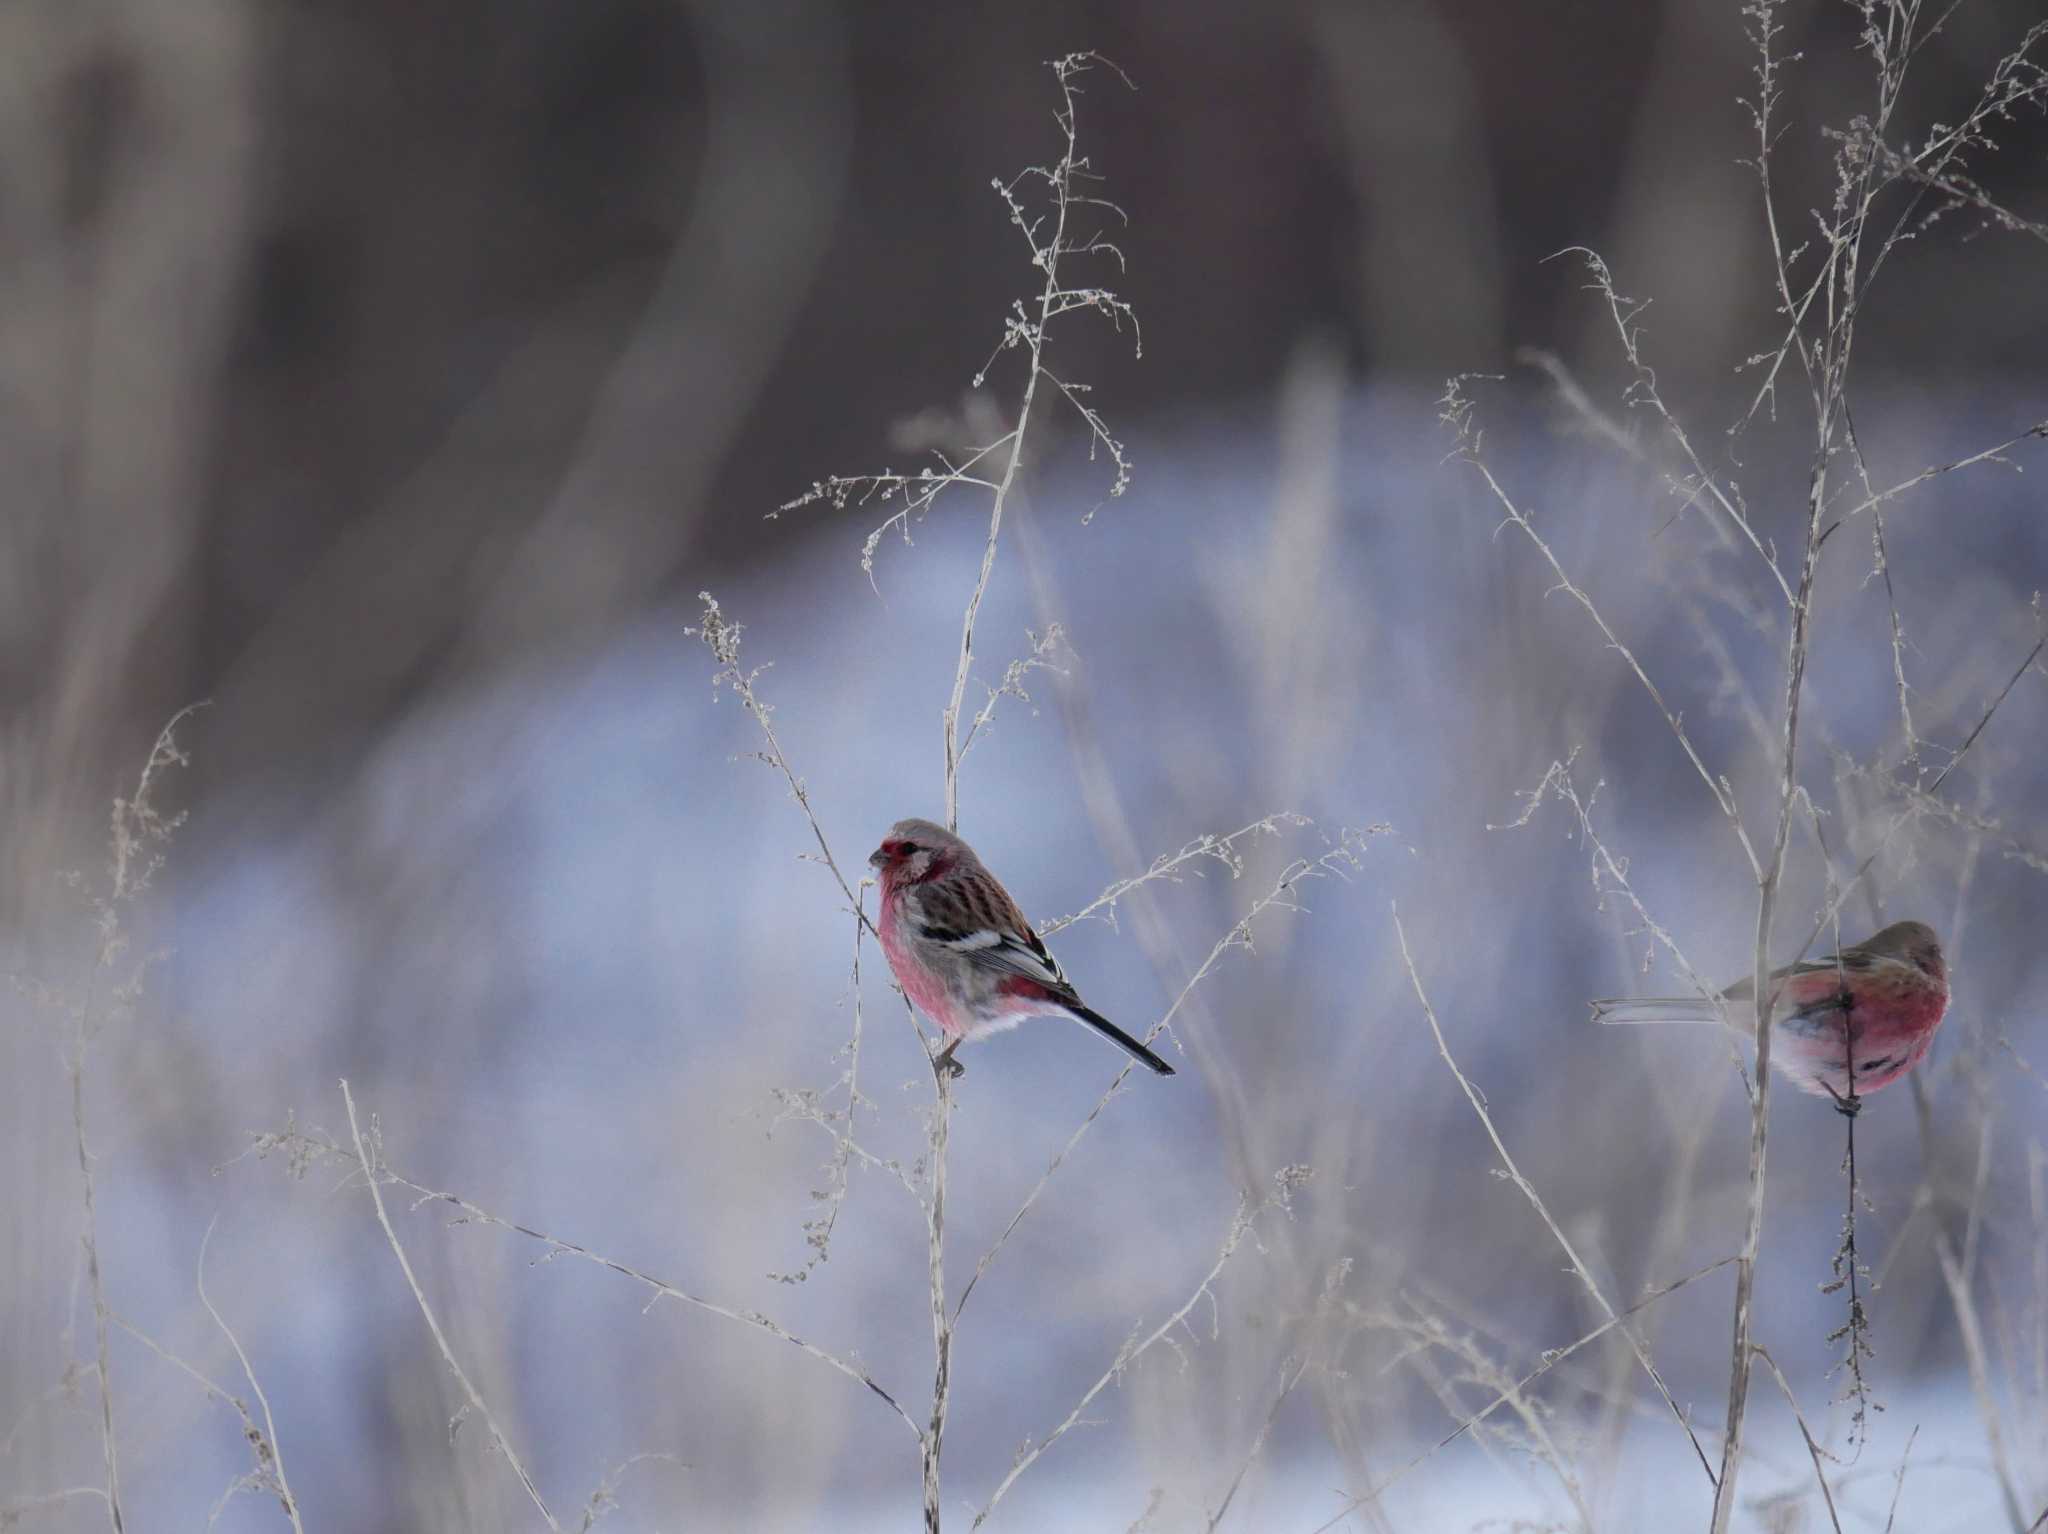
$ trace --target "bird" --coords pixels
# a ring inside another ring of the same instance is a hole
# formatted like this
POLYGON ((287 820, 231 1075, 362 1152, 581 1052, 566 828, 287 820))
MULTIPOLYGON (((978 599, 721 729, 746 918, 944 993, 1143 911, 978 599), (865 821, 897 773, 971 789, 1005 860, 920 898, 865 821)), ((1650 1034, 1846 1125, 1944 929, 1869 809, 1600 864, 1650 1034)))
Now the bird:
MULTIPOLYGON (((1900 921, 1833 955, 1797 962, 1772 971, 1772 1060, 1802 1092, 1832 1097, 1840 1111, 1854 1115, 1862 1098, 1902 1078, 1925 1057, 1947 1009, 1950 994, 1948 971, 1936 932, 1924 922, 1900 921)), ((1753 977, 1744 977, 1710 997, 1610 998, 1592 1002, 1594 1018, 1604 1024, 1726 1021, 1747 1035, 1754 1020, 1748 1007, 1716 1004, 1748 1004, 1754 996, 1753 977)))
POLYGON ((1087 1006, 1001 883, 962 837, 932 821, 911 817, 894 823, 868 861, 880 877, 880 908, 875 929, 892 972, 907 998, 937 1026, 947 1041, 934 1060, 934 1068, 957 1076, 965 1070, 953 1057, 960 1045, 1012 1027, 1028 1016, 1063 1016, 1085 1024, 1161 1076, 1173 1076, 1174 1068, 1150 1048, 1087 1006))

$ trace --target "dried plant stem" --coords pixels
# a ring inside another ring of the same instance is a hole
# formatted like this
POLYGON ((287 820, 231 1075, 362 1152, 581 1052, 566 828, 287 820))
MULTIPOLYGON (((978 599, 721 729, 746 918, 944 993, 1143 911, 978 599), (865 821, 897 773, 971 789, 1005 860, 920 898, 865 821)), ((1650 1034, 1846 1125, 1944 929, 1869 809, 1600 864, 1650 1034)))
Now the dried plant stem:
MULTIPOLYGON (((1936 1254, 1963 1346, 1972 1391, 1986 1435, 1988 1453, 2009 1524, 2016 1534, 2032 1534, 2022 1510, 2015 1476, 1991 1382, 1990 1360, 1974 1295, 1974 1237, 1960 1251, 1937 1215, 1934 1221, 1936 1254)), ((1937 1168, 1932 1109, 1924 1082, 1917 1073, 1909 1078, 1922 1154, 1924 1188, 1932 1189, 1937 1168)), ((1973 1232, 1988 1165, 1988 1120, 1979 1141, 1979 1166, 1968 1220, 1973 1232)))
POLYGON ((1393 1485, 1497 1411, 1517 1399, 1534 1382, 1584 1348, 1620 1327, 1622 1323, 1670 1294, 1735 1262, 1734 1256, 1718 1260, 1676 1280, 1648 1291, 1640 1300, 1562 1348, 1546 1351, 1538 1367, 1519 1379, 1510 1390, 1500 1392, 1482 1409, 1463 1418, 1452 1430, 1374 1486, 1370 1491, 1353 1499, 1311 1534, 1326 1534, 1354 1512, 1383 1496, 1393 1485))
POLYGON ((934 1378, 929 1424, 920 1436, 924 1517, 927 1534, 941 1534, 940 1471, 944 1433, 950 1404, 952 1347, 954 1316, 947 1311, 944 1277, 946 1174, 952 1100, 952 1074, 944 1070, 934 1070, 935 1093, 930 1144, 930 1188, 927 1211, 929 1293, 934 1345, 934 1378))
POLYGON ((29 1513, 42 1509, 59 1506, 68 1501, 79 1499, 98 1498, 104 1501, 108 1500, 106 1487, 80 1485, 32 1495, 0 1504, 0 1527, 11 1527, 29 1513))
POLYGON ((84 1096, 84 1069, 88 1038, 87 1027, 90 999, 78 1014, 69 1067, 76 1152, 81 1178, 84 1218, 81 1238, 94 1317, 95 1343, 95 1371, 99 1400, 105 1481, 104 1498, 113 1534, 122 1534, 124 1526, 119 1484, 118 1449, 114 1424, 109 1342, 110 1316, 99 1255, 95 1184, 86 1126, 84 1096))
POLYGON ((205 1254, 218 1217, 209 1224, 200 1246, 195 1281, 198 1296, 203 1306, 232 1347, 263 1414, 265 1432, 258 1434, 243 1403, 236 1397, 225 1397, 243 1417, 245 1434, 257 1459, 257 1474, 274 1476, 276 1493, 295 1531, 304 1534, 297 1503, 290 1489, 274 1418, 268 1398, 239 1339, 207 1295, 204 1283, 205 1254))
POLYGON ((1067 220, 1073 203, 1073 177, 1078 163, 1074 90, 1064 63, 1055 66, 1065 104, 1058 118, 1066 142, 1062 157, 1046 180, 1053 199, 1053 227, 1050 237, 1041 243, 1012 200, 1012 214, 1032 245, 1034 262, 1043 272, 1035 325, 1014 324, 1010 332, 1023 344, 1029 360, 1014 425, 1008 435, 1006 460, 990 496, 989 524, 977 578, 965 607, 955 675, 948 704, 943 712, 944 798, 947 828, 958 831, 958 773, 966 745, 958 729, 972 664, 975 623, 995 565, 1004 515, 1021 466, 1039 382, 1048 376, 1043 362, 1048 324, 1069 296, 1059 277, 1060 262, 1066 251, 1067 220))
MULTIPOLYGON (((1792 593, 1773 557, 1751 525, 1739 500, 1728 494, 1702 460, 1681 420, 1669 409, 1659 392, 1655 370, 1642 359, 1637 321, 1643 306, 1618 294, 1604 259, 1587 247, 1573 247, 1557 254, 1583 256, 1595 286, 1607 303, 1626 358, 1635 375, 1625 398, 1632 405, 1653 410, 1689 467, 1685 479, 1672 481, 1672 488, 1685 496, 1688 507, 1707 497, 1722 510, 1767 567, 1789 606, 1792 593)), ((1725 547, 1734 541, 1717 523, 1715 529, 1725 547)))
POLYGON ((741 639, 744 626, 725 618, 719 603, 708 591, 698 593, 705 608, 697 624, 684 631, 700 639, 720 664, 713 686, 728 686, 760 727, 767 749, 756 756, 784 779, 791 796, 803 812, 819 849, 819 860, 830 870, 848 905, 860 921, 871 926, 864 914, 853 882, 846 877, 832 853, 803 779, 798 776, 781 746, 772 723, 773 707, 758 697, 754 684, 762 668, 749 671, 741 666, 741 639))
POLYGON ((1845 1343, 1844 1355, 1836 1367, 1847 1371, 1850 1380, 1846 1398, 1854 1400, 1849 1436, 1859 1452, 1867 1436, 1867 1419, 1871 1402, 1863 1367, 1864 1358, 1873 1355, 1868 1339, 1869 1322, 1861 1287, 1866 1272, 1858 1249, 1856 1225, 1859 1200, 1862 1196, 1856 1157, 1857 1096, 1853 1038, 1845 1037, 1844 1071, 1850 1086, 1845 1102, 1846 1146, 1843 1167, 1848 1185, 1842 1239, 1832 1262, 1833 1278, 1821 1287, 1824 1294, 1846 1289, 1848 1297, 1847 1321, 1829 1335, 1828 1341, 1845 1343))
MULTIPOLYGON (((1809 478, 1808 529, 1788 643, 1778 820, 1769 856, 1760 881, 1753 957, 1755 1072, 1749 1092, 1751 1115, 1745 1231, 1736 1271, 1730 1380, 1722 1461, 1711 1526, 1712 1534, 1726 1534, 1734 1507, 1734 1487, 1739 1472, 1752 1360, 1755 1265, 1761 1244, 1767 1168, 1771 1025, 1777 994, 1770 980, 1773 924, 1798 797, 1796 763, 1813 590, 1820 546, 1820 520, 1824 504, 1826 446, 1817 455, 1809 478)), ((1832 422, 1823 419, 1822 444, 1832 439, 1832 422)))
POLYGON ((1638 658, 1613 629, 1587 593, 1574 582, 1547 541, 1541 536, 1525 511, 1508 494, 1481 455, 1478 429, 1472 419, 1472 403, 1454 378, 1442 401, 1442 419, 1458 438, 1454 454, 1474 467, 1505 514, 1505 524, 1521 530, 1557 578, 1553 589, 1571 597, 1591 619, 1609 648, 1618 653, 1650 698, 1733 829, 1754 874, 1761 879, 1764 865, 1753 847, 1728 782, 1709 768, 1684 727, 1683 720, 1670 706, 1638 658))
POLYGON ((1305 1375, 1311 1360, 1305 1352, 1301 1357, 1283 1365, 1273 1399, 1261 1424, 1215 1510, 1207 1520, 1207 1534, 1214 1534, 1222 1523, 1243 1482, 1262 1451, 1281 1408, 1305 1375))
MULTIPOLYGON (((977 576, 964 609, 954 681, 943 716, 944 798, 947 829, 959 829, 959 763, 983 720, 978 717, 963 739, 959 728, 965 694, 972 667, 975 624, 994 569, 1004 514, 1021 466, 1037 390, 1046 373, 1044 355, 1048 325, 1073 296, 1059 281, 1060 261, 1067 251, 1067 224, 1074 197, 1073 179, 1078 168, 1076 105, 1072 74, 1087 63, 1070 57, 1054 64, 1064 106, 1056 116, 1065 141, 1058 165, 1044 176, 1054 205, 1051 236, 1041 241, 1011 191, 1004 190, 1014 221, 1032 246, 1034 263, 1044 272, 1035 324, 1016 323, 1008 335, 1024 346, 1029 360, 1003 470, 991 493, 988 529, 977 576)), ((937 1071, 929 1150, 930 1193, 927 1205, 929 1293, 934 1345, 934 1378, 930 1418, 921 1440, 924 1513, 927 1534, 939 1534, 942 1449, 951 1391, 951 1357, 956 1311, 949 1311, 944 1282, 943 1250, 947 1152, 952 1105, 951 1072, 937 1071)))
POLYGON ((1024 1451, 974 1518, 972 1528, 980 1528, 1017 1480, 1051 1447, 1080 1422, 1088 1406, 1133 1363, 1185 1321, 1188 1316, 1206 1296, 1251 1229, 1256 1218, 1275 1198, 1271 1197, 1256 1204, 1247 1196, 1239 1204, 1214 1263, 1179 1308, 1145 1336, 1127 1338, 1111 1363, 1079 1399, 1066 1417, 1043 1439, 1024 1451))
MULTIPOLYGON (((1486 1131, 1510 1179, 1524 1195, 1561 1248, 1577 1278, 1610 1324, 1619 1324, 1620 1317, 1533 1186, 1521 1172, 1494 1125, 1482 1095, 1463 1072, 1452 1055, 1414 963, 1397 909, 1393 918, 1404 966, 1440 1053, 1486 1131)), ((1636 1358, 1688 1438, 1711 1485, 1716 1478, 1704 1450, 1648 1352, 1646 1345, 1626 1326, 1618 1326, 1636 1358)))
POLYGON ((109 1344, 110 1316, 100 1258, 95 1179, 87 1129, 84 1090, 85 1069, 101 974, 110 971, 125 945, 118 908, 147 888, 160 860, 145 853, 149 842, 167 837, 178 821, 158 815, 151 798, 158 773, 187 759, 174 740, 177 727, 203 704, 194 704, 176 713, 157 736, 131 797, 113 801, 110 890, 98 904, 98 950, 82 1001, 74 1011, 74 1031, 68 1061, 76 1155, 80 1172, 83 1207, 82 1246, 94 1316, 96 1376, 100 1411, 106 1506, 113 1534, 122 1534, 124 1523, 119 1484, 118 1447, 114 1423, 109 1344))
POLYGON ((468 1404, 484 1420, 496 1449, 503 1455, 550 1530, 561 1528, 485 1401, 456 1358, 414 1272, 386 1210, 382 1196, 380 1171, 365 1144, 349 1085, 343 1079, 341 1089, 358 1162, 362 1166, 377 1218, 441 1355, 460 1386, 468 1404))
MULTIPOLYGON (((861 1385, 888 1406, 914 1438, 922 1432, 891 1393, 858 1364, 795 1335, 761 1313, 735 1309, 707 1299, 631 1265, 492 1212, 456 1194, 427 1187, 396 1172, 380 1159, 374 1163, 374 1174, 384 1182, 407 1190, 418 1204, 443 1203, 460 1212, 458 1220, 504 1230, 546 1246, 545 1261, 561 1256, 591 1263, 645 1287, 658 1299, 666 1299, 754 1328, 787 1343, 861 1385)), ((259 1136, 246 1154, 262 1156, 275 1149, 311 1160, 336 1157, 367 1177, 373 1165, 356 1152, 321 1135, 294 1130, 259 1136)))
POLYGON ((1999 826, 1937 797, 1939 789, 1975 745, 2011 692, 2048 646, 2046 634, 2029 651, 1946 764, 1924 788, 1910 784, 1892 785, 1909 799, 1908 806, 1888 822, 1874 849, 1862 859, 1850 877, 1831 892, 1806 940, 1787 962, 1802 960, 1822 934, 1834 923, 1842 906, 1858 891, 1903 826, 1921 811, 1931 811, 1956 825, 2006 841, 2006 855, 2038 868, 2048 868, 2048 864, 2011 839, 1999 826))
MULTIPOLYGON (((1748 1211, 1736 1282, 1726 1431, 1711 1534, 1726 1534, 1733 1512, 1754 1346, 1754 1269, 1761 1241, 1767 1169, 1771 1015, 1777 998, 1769 983, 1773 926, 1798 794, 1797 767, 1803 684, 1809 648, 1814 580, 1824 535, 1828 465, 1847 417, 1846 388, 1859 305, 1867 279, 1860 271, 1863 243, 1878 185, 1874 185, 1876 155, 1869 143, 1844 145, 1838 159, 1839 183, 1832 220, 1824 223, 1825 254, 1805 304, 1790 316, 1794 345, 1800 345, 1813 396, 1815 439, 1808 481, 1804 550, 1787 643, 1777 825, 1768 862, 1760 871, 1753 974, 1756 1066, 1751 1098, 1748 1211), (1814 290, 1825 296, 1822 328, 1810 345, 1798 339, 1814 290)), ((1871 28, 1864 37, 1877 66, 1879 99, 1872 134, 1881 140, 1900 95, 1913 49, 1913 11, 1887 10, 1884 29, 1871 28)), ((1754 34, 1767 71, 1772 65, 1769 5, 1762 6, 1765 24, 1754 34)), ((1768 156, 1769 138, 1760 136, 1759 158, 1768 156)))
POLYGON ((1936 1226, 1935 1250, 1958 1323, 1973 1392, 1979 1404, 1989 1454, 1999 1486, 2002 1503, 2014 1531, 2023 1531, 2027 1527, 2016 1489, 2016 1480, 1992 1391, 1990 1361, 1967 1270, 1947 1232, 1936 1226))
POLYGON ((1895 1474, 1893 1492, 1883 1534, 1893 1534, 1899 1502, 1902 1494, 1904 1477, 1913 1447, 1920 1427, 1917 1423, 1910 1431, 1895 1474))
MULTIPOLYGON (((1293 910, 1293 893, 1302 881, 1331 871, 1352 856, 1350 842, 1318 859, 1299 859, 1289 865, 1268 892, 1248 908, 1246 912, 1216 944, 1179 991, 1171 1005, 1143 1036, 1148 1045, 1172 1022, 1197 987, 1231 949, 1248 946, 1254 921, 1275 905, 1293 910)), ((980 1259, 954 1307, 953 1318, 956 1324, 977 1284, 1076 1147, 1116 1097, 1135 1066, 1127 1061, 1044 1171, 999 1235, 980 1259)))
POLYGON ((2011 449, 2033 439, 2048 439, 2048 420, 2044 420, 1989 448, 1949 462, 1928 467, 1882 491, 1867 488, 1865 499, 1838 516, 1828 530, 1867 512, 1876 513, 1882 506, 1903 496, 1906 492, 1931 479, 1984 463, 2012 464, 2005 454, 2011 449))
POLYGON ((255 1469, 229 1489, 215 1508, 215 1516, 235 1490, 258 1486, 277 1494, 295 1531, 304 1534, 296 1503, 282 1479, 281 1461, 273 1448, 275 1433, 266 1401, 262 1404, 269 1433, 259 1426, 249 1412, 245 1402, 116 1312, 112 1317, 113 1324, 151 1352, 192 1379, 212 1398, 234 1410, 241 1420, 243 1434, 255 1458, 255 1469))
POLYGON ((1776 1380, 1794 1416, 1809 1454, 1831 1523, 1836 1534, 1842 1534, 1840 1521, 1831 1491, 1826 1478, 1822 1451, 1812 1434, 1789 1383, 1775 1361, 1764 1347, 1757 1345, 1754 1351, 1761 1358, 1776 1380))
MULTIPOLYGON (((957 667, 950 699, 943 714, 944 748, 944 795, 947 828, 958 831, 958 776, 965 743, 960 737, 958 725, 972 663, 975 622, 994 567, 1003 515, 1021 460, 1026 429, 1042 370, 1039 349, 1043 341, 1032 343, 1030 370, 1019 406, 1018 423, 1011 437, 1010 449, 1004 472, 992 495, 989 526, 977 579, 965 608, 957 667)), ((1040 294, 1040 335, 1057 282, 1049 261, 1045 290, 1040 294)))

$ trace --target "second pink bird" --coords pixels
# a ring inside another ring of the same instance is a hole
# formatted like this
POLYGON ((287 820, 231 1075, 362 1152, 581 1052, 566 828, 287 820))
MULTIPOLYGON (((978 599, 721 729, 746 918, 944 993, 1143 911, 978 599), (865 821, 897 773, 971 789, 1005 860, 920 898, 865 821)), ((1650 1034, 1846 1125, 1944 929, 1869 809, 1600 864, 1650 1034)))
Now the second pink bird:
MULTIPOLYGON (((1804 1092, 1832 1097, 1841 1108, 1902 1078, 1926 1056, 1949 1003, 1947 964, 1934 931, 1924 923, 1904 920, 1834 954, 1773 970, 1772 1060, 1804 1092)), ((1722 1008, 1706 997, 1616 998, 1593 1002, 1595 1019, 1604 1023, 1728 1022, 1747 1035, 1753 1023, 1753 979, 1746 977, 1719 992, 1722 1008)))

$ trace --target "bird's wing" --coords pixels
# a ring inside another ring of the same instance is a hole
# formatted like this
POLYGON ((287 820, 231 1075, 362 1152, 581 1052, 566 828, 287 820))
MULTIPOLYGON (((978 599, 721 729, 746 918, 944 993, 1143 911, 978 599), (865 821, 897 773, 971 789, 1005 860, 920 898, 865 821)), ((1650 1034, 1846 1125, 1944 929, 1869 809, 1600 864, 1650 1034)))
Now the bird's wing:
POLYGON ((1839 955, 1826 955, 1787 966, 1776 973, 1783 977, 1825 971, 1841 970, 1850 973, 1866 973, 1901 961, 1891 956, 1872 952, 1860 946, 1843 948, 1839 955))
MULTIPOLYGON (((1863 974, 1899 961, 1881 954, 1875 954, 1859 946, 1843 948, 1839 955, 1830 954, 1799 961, 1772 971, 1771 979, 1780 983, 1803 976, 1821 973, 1863 974)), ((1729 1001, 1745 1001, 1753 995, 1753 976, 1745 975, 1721 991, 1722 999, 1729 1001)))
POLYGON ((1036 934, 1027 926, 1017 933, 986 928, 967 931, 934 924, 920 927, 920 936, 945 948, 980 967, 1030 980, 1069 998, 1075 993, 1057 962, 1036 934))

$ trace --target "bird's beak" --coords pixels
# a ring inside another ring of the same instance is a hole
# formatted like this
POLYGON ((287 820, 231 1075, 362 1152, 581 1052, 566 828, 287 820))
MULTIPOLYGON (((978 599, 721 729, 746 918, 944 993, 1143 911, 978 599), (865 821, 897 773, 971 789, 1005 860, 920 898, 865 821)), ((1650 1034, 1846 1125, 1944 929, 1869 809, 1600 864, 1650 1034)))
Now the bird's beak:
POLYGON ((883 851, 878 847, 868 858, 867 862, 870 867, 879 870, 882 866, 885 860, 883 851))

